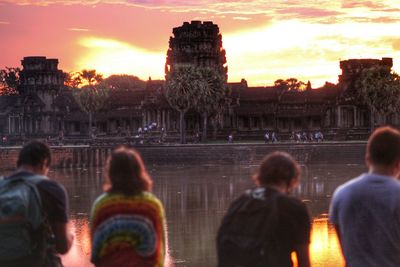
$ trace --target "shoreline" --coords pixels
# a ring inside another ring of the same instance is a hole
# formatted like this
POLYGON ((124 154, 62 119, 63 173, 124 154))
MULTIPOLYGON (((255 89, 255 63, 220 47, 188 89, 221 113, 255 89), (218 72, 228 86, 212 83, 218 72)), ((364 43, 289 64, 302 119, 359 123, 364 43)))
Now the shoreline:
MULTIPOLYGON (((266 154, 278 150, 284 151, 290 153, 302 164, 327 164, 331 163, 340 164, 359 164, 364 163, 364 157, 367 141, 350 141, 340 142, 328 141, 319 143, 294 143, 286 142, 269 144, 240 142, 234 143, 182 144, 146 145, 133 146, 142 156, 146 164, 164 165, 169 163, 194 164, 206 164, 211 163, 225 165, 251 165, 258 164, 266 154)), ((116 145, 104 145, 100 146, 80 145, 66 145, 64 146, 51 146, 53 157, 53 168, 71 168, 103 166, 107 157, 116 145)), ((0 147, 0 170, 13 169, 21 146, 13 146, 9 147, 0 147)))

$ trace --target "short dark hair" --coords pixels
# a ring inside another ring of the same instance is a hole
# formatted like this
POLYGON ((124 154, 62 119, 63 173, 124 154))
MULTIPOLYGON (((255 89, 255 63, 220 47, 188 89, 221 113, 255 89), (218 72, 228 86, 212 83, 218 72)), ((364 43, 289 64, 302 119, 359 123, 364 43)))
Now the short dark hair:
POLYGON ((34 167, 42 165, 46 162, 47 166, 50 166, 51 162, 51 153, 50 149, 47 144, 44 143, 40 141, 34 140, 23 146, 23 147, 19 153, 19 155, 17 161, 17 167, 24 165, 34 166, 34 167))
POLYGON ((132 149, 124 147, 119 147, 112 152, 107 161, 107 175, 105 185, 107 191, 111 191, 129 194, 139 193, 143 191, 150 191, 152 186, 152 181, 146 170, 139 153, 132 149))
POLYGON ((300 175, 300 169, 299 165, 291 155, 287 153, 278 151, 269 154, 264 158, 254 178, 257 183, 262 186, 269 185, 275 185, 283 183, 288 184, 293 179, 300 175))
POLYGON ((400 160, 400 133, 398 130, 388 126, 378 128, 373 132, 368 141, 367 150, 367 155, 371 164, 375 164, 380 165, 389 166, 396 162, 400 160))

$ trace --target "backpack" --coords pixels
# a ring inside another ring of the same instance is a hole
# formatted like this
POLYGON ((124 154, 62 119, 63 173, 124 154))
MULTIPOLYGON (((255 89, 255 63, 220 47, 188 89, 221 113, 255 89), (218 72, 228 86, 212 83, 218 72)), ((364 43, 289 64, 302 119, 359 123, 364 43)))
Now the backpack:
POLYGON ((36 236, 44 223, 44 217, 40 195, 36 185, 45 178, 37 175, 22 177, 15 177, 8 179, 0 179, 0 262, 5 261, 14 261, 29 256, 39 248, 41 244, 41 240, 36 236))
POLYGON ((277 247, 274 240, 273 233, 278 223, 277 208, 277 192, 267 193, 264 188, 258 188, 253 190, 249 190, 244 194, 232 203, 227 213, 223 219, 217 235, 217 245, 218 267, 247 267, 270 266, 275 266, 273 257, 274 251, 277 247))

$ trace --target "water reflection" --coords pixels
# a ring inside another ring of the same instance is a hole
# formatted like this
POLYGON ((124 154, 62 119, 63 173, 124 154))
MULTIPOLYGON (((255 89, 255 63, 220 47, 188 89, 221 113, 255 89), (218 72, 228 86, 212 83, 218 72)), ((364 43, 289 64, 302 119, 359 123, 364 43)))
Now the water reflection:
MULTIPOLYGON (((250 178, 256 166, 245 167, 241 166, 177 166, 150 166, 149 171, 154 180, 154 192, 164 204, 168 222, 169 249, 176 266, 216 266, 215 243, 215 236, 222 217, 232 200, 253 184, 250 178)), ((306 202, 313 216, 313 226, 311 250, 313 266, 335 267, 343 265, 340 249, 333 228, 328 225, 326 216, 331 196, 334 189, 348 179, 357 175, 364 170, 364 166, 331 165, 327 166, 317 165, 313 166, 303 166, 303 173, 301 185, 294 193, 306 202)), ((76 237, 73 249, 64 258, 65 266, 91 266, 89 260, 90 254, 89 231, 88 219, 91 205, 94 199, 101 193, 102 185, 102 169, 79 169, 72 171, 55 172, 50 174, 66 186, 70 197, 72 223, 75 229, 76 237)))
POLYGON ((71 226, 74 231, 75 235, 74 245, 69 252, 64 258, 63 256, 63 262, 66 267, 72 266, 92 266, 90 262, 91 245, 90 244, 90 236, 89 223, 87 217, 80 218, 74 217, 71 220, 71 226))
POLYGON ((332 225, 328 224, 328 220, 327 216, 323 215, 318 218, 314 218, 313 223, 313 228, 311 236, 311 242, 310 251, 312 263, 312 267, 329 267, 344 266, 344 263, 339 244, 337 236, 336 236, 334 227, 332 225))

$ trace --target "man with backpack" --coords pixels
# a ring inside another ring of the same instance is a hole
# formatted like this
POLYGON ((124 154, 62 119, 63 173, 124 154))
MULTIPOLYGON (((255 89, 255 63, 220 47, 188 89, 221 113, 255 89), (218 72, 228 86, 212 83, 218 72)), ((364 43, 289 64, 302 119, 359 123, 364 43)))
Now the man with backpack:
POLYGON ((309 252, 311 222, 307 207, 298 199, 288 195, 299 183, 300 169, 298 164, 289 154, 281 152, 274 152, 265 157, 254 179, 258 187, 245 193, 232 203, 227 213, 223 219, 218 233, 217 240, 218 267, 280 267, 293 266, 290 253, 295 252, 297 257, 299 267, 310 267, 309 252))
POLYGON ((17 171, 10 176, 0 179, 0 266, 58 267, 63 265, 57 254, 65 254, 71 248, 73 237, 68 228, 68 204, 66 191, 63 186, 47 177, 51 160, 50 148, 44 143, 37 141, 32 141, 23 147, 19 154, 17 162, 17 171))

